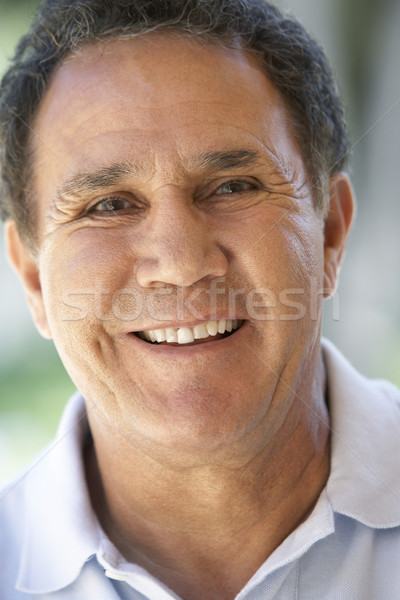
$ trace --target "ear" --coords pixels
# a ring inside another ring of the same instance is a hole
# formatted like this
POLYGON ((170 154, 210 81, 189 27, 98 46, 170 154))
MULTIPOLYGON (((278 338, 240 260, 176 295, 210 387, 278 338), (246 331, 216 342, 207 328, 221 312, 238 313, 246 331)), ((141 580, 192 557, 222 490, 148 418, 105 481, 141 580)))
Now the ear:
POLYGON ((329 187, 330 197, 329 211, 325 219, 324 226, 324 298, 330 297, 334 292, 337 286, 340 267, 344 253, 353 218, 355 205, 352 187, 348 175, 340 171, 332 176, 329 187))
POLYGON ((29 307, 36 326, 40 334, 45 338, 50 339, 52 337, 47 319, 41 288, 39 267, 32 253, 23 242, 20 237, 14 220, 7 220, 5 227, 5 234, 7 255, 11 263, 21 280, 25 290, 29 307))

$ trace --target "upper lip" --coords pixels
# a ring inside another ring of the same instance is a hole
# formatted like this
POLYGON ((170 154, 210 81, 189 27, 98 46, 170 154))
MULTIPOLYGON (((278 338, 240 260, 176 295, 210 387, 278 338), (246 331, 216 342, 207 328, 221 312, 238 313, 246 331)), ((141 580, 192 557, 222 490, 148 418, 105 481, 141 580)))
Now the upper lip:
POLYGON ((233 316, 234 317, 224 315, 222 316, 212 317, 206 318, 202 320, 190 321, 173 321, 175 322, 158 321, 151 325, 146 325, 139 329, 130 329, 128 333, 137 333, 145 331, 160 329, 165 329, 170 328, 177 329, 185 327, 193 328, 197 325, 205 324, 211 321, 219 321, 223 319, 228 320, 239 320, 241 321, 246 320, 241 317, 237 315, 233 316))

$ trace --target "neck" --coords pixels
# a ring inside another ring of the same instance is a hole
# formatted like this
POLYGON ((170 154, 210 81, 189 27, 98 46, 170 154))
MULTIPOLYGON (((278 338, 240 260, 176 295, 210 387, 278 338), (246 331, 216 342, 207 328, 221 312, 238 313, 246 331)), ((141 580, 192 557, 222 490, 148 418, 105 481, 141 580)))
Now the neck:
POLYGON ((277 547, 311 512, 329 474, 329 431, 326 405, 324 401, 324 379, 321 371, 317 380, 318 397, 308 411, 298 410, 299 403, 293 404, 278 432, 258 453, 235 465, 228 462, 210 462, 184 468, 163 464, 138 451, 124 440, 113 440, 102 437, 102 443, 88 450, 87 461, 88 482, 94 508, 106 533, 126 559, 142 566, 187 600, 207 597, 211 600, 231 600, 277 547))

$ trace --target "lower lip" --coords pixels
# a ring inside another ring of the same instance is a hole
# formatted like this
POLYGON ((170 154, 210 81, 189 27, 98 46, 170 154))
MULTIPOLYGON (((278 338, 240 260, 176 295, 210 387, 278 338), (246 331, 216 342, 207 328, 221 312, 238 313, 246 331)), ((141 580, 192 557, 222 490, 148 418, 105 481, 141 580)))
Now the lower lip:
POLYGON ((246 320, 241 327, 229 336, 218 340, 211 339, 199 344, 183 344, 179 345, 150 343, 145 341, 133 334, 128 334, 129 339, 142 345, 141 350, 168 357, 172 357, 196 354, 206 352, 218 352, 229 349, 238 343, 242 343, 242 338, 249 329, 249 321, 246 320))

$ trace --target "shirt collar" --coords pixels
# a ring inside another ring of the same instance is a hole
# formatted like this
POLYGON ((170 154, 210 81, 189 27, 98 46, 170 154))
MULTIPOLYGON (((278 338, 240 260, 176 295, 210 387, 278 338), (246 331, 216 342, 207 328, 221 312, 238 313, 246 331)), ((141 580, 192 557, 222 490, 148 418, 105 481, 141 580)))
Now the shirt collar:
POLYGON ((327 368, 331 423, 331 473, 327 486, 327 495, 334 511, 353 518, 372 528, 387 528, 400 525, 399 433, 400 429, 400 394, 398 389, 389 382, 368 380, 358 373, 330 342, 324 339, 322 345, 325 363, 327 368))
POLYGON ((20 590, 35 593, 47 593, 65 587, 76 579, 84 563, 97 551, 99 543, 98 523, 90 503, 86 485, 82 455, 82 449, 89 435, 89 430, 83 398, 78 392, 72 397, 65 410, 54 442, 43 451, 30 469, 25 481, 25 532, 20 564, 19 574, 16 587, 20 590))
MULTIPOLYGON (((333 511, 346 515, 374 528, 385 528, 400 525, 400 479, 398 475, 398 442, 400 426, 400 394, 393 385, 382 382, 372 382, 359 375, 330 342, 323 340, 322 347, 327 370, 332 432, 331 472, 325 493, 333 511)), ((101 551, 100 534, 101 530, 90 503, 85 479, 82 449, 89 432, 83 397, 77 392, 66 407, 54 442, 38 457, 25 481, 26 507, 26 525, 17 586, 19 590, 34 593, 48 593, 65 587, 75 581, 84 563, 91 557, 101 551)))

